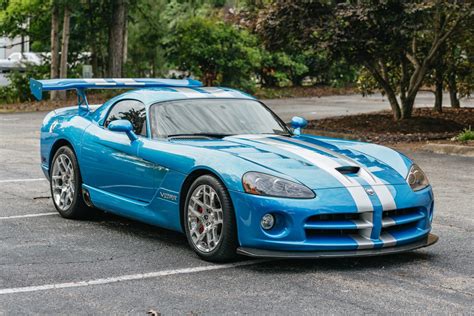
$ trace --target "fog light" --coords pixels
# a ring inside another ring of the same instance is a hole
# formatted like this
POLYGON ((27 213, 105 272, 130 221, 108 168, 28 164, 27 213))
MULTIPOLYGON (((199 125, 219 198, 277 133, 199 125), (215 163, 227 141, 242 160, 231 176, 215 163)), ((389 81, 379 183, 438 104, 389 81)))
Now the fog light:
POLYGON ((263 229, 267 230, 271 229, 274 225, 275 221, 274 216, 270 214, 266 214, 262 217, 261 221, 261 225, 263 229))

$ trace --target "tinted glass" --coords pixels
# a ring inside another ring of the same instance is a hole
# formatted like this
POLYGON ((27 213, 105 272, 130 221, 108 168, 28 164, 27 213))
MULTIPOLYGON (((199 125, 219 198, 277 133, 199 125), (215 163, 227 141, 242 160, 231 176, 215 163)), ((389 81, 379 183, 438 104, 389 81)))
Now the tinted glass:
POLYGON ((288 134, 288 131, 283 122, 279 119, 268 109, 259 102, 251 100, 225 99, 194 99, 192 100, 183 100, 160 103, 153 105, 150 110, 150 114, 152 133, 154 137, 165 137, 170 135, 189 134, 203 134, 201 133, 232 135, 239 134, 288 134))
POLYGON ((146 136, 146 113, 144 104, 138 101, 134 100, 124 100, 119 102, 114 105, 109 113, 104 125, 106 129, 110 122, 122 119, 129 120, 132 124, 134 128, 134 132, 138 135, 146 136))

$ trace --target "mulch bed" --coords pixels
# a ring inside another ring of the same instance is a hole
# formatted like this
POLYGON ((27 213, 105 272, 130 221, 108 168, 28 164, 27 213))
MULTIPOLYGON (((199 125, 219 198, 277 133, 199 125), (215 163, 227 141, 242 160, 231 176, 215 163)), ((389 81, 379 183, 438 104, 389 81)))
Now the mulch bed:
POLYGON ((390 111, 385 111, 373 113, 336 117, 310 121, 308 125, 308 129, 312 129, 312 133, 318 133, 330 136, 332 134, 344 134, 354 139, 382 143, 413 142, 448 139, 458 135, 465 128, 474 127, 474 108, 462 108, 458 109, 448 108, 444 108, 442 113, 438 113, 429 108, 416 108, 413 113, 413 118, 400 121, 394 121, 390 111))

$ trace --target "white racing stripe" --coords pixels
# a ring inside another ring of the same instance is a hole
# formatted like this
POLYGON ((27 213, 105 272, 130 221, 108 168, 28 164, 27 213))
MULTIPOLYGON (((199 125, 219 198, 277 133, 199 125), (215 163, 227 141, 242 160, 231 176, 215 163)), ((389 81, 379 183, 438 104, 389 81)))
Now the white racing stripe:
POLYGON ((398 209, 397 208, 394 198, 388 188, 383 184, 378 184, 380 185, 373 185, 372 187, 380 201, 382 205, 383 211, 392 210, 398 209))
POLYGON ((192 98, 203 98, 207 97, 205 93, 199 92, 193 89, 187 88, 181 88, 173 87, 171 88, 175 90, 180 93, 181 93, 187 97, 192 98))
POLYGON ((10 179, 0 180, 0 183, 4 183, 19 182, 27 182, 44 181, 48 179, 42 178, 34 178, 32 179, 10 179))
POLYGON ((138 82, 133 79, 127 78, 115 78, 111 80, 115 81, 117 83, 127 85, 144 85, 146 84, 142 82, 138 82))
POLYGON ((382 227, 389 227, 394 226, 396 225, 396 221, 390 217, 384 217, 382 220, 382 227))
POLYGON ((351 234, 350 237, 355 240, 358 246, 358 249, 370 249, 374 247, 374 243, 372 240, 368 239, 356 234, 351 234))
POLYGON ((94 78, 96 79, 83 79, 88 83, 92 83, 98 85, 106 85, 114 86, 118 85, 114 82, 109 82, 104 79, 94 78))
POLYGON ((329 154, 341 159, 348 161, 348 162, 357 166, 360 168, 360 176, 372 187, 380 201, 384 211, 387 210, 393 210, 397 208, 394 198, 390 191, 382 180, 374 175, 374 174, 367 170, 367 168, 356 161, 348 157, 338 153, 330 150, 324 147, 320 146, 304 141, 300 140, 292 139, 292 141, 329 154))
POLYGON ((0 221, 1 220, 17 219, 26 218, 38 217, 47 216, 58 215, 58 213, 56 212, 49 212, 45 213, 38 213, 32 214, 18 215, 6 216, 0 217, 0 221))
POLYGON ((383 247, 388 247, 395 246, 397 241, 396 240, 390 233, 383 233, 382 235, 381 233, 380 239, 383 243, 383 247))
POLYGON ((233 94, 222 89, 218 88, 210 87, 212 88, 200 88, 203 90, 211 94, 212 96, 217 97, 234 97, 234 95, 233 94))
POLYGON ((238 267, 252 265, 268 261, 269 260, 250 260, 235 263, 225 264, 220 264, 197 267, 178 269, 165 270, 161 271, 128 275, 124 275, 115 277, 97 279, 82 281, 62 283, 50 284, 43 285, 0 289, 0 295, 51 290, 60 289, 82 287, 107 284, 128 281, 155 278, 173 275, 195 273, 216 270, 235 268, 238 267))

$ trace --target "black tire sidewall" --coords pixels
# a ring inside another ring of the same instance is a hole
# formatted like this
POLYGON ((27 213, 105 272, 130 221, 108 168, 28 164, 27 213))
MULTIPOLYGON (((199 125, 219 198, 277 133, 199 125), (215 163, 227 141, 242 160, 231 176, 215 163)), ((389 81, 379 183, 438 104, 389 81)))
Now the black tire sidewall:
POLYGON ((68 146, 63 146, 57 150, 52 161, 51 166, 51 170, 50 175, 51 179, 50 184, 50 189, 53 202, 56 209, 62 217, 69 218, 80 218, 84 216, 84 212, 87 207, 83 201, 82 192, 82 179, 80 174, 79 167, 74 151, 68 146), (67 210, 62 210, 57 206, 53 196, 52 177, 53 167, 56 161, 57 157, 62 154, 64 154, 70 159, 74 169, 74 175, 75 183, 73 200, 70 206, 67 210))
POLYGON ((184 223, 184 228, 188 242, 195 252, 202 258, 208 261, 217 262, 225 262, 230 261, 236 257, 236 249, 238 245, 237 236, 237 230, 234 210, 230 196, 223 183, 213 176, 209 175, 203 175, 196 179, 190 187, 188 191, 184 205, 184 215, 183 219, 184 223), (191 196, 195 189, 201 185, 210 185, 216 192, 220 200, 223 213, 223 223, 220 242, 216 248, 209 252, 203 252, 196 247, 192 241, 188 221, 188 207, 191 196))

